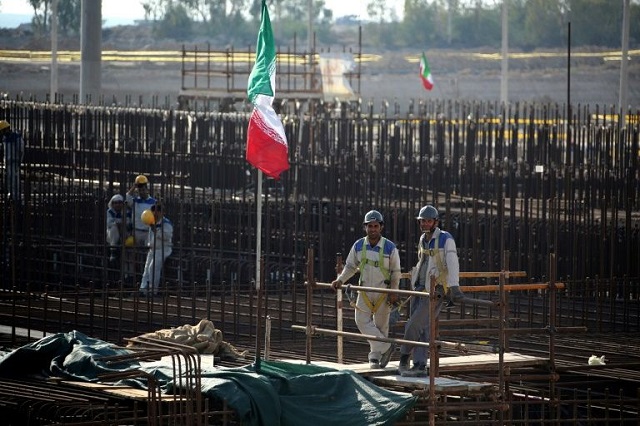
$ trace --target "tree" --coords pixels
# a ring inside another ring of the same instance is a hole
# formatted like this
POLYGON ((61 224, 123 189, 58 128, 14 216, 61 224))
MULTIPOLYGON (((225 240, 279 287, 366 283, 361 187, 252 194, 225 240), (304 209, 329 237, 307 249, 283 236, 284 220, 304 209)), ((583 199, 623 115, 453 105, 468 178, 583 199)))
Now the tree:
POLYGON ((170 1, 164 15, 158 27, 156 27, 156 33, 161 36, 170 37, 180 40, 187 40, 192 34, 192 22, 186 9, 181 3, 174 3, 170 1))
POLYGON ((405 3, 403 26, 403 31, 404 39, 406 44, 414 46, 422 46, 424 49, 437 43, 437 31, 435 30, 437 18, 437 12, 432 4, 430 5, 427 0, 407 0, 405 3))
POLYGON ((561 3, 557 0, 528 0, 525 5, 524 10, 524 30, 526 35, 523 41, 527 46, 538 47, 544 47, 563 46, 566 36, 564 17, 561 3))
POLYGON ((487 7, 483 7, 482 2, 478 0, 474 4, 460 10, 460 14, 453 19, 454 34, 458 35, 454 40, 458 45, 470 47, 487 46, 499 47, 501 42, 501 3, 487 7))
MULTIPOLYGON (((80 0, 58 0, 58 27, 60 32, 67 35, 76 34, 80 32, 81 10, 81 5, 80 0)), ((34 15, 32 18, 32 25, 35 33, 40 34, 45 34, 49 32, 51 28, 51 4, 52 0, 29 0, 30 5, 34 11, 34 15)))
POLYGON ((388 10, 385 0, 369 0, 366 7, 367 13, 371 19, 380 23, 384 23, 388 10))
POLYGON ((575 45, 583 45, 606 46, 611 47, 620 45, 622 16, 622 3, 619 1, 613 2, 609 0, 567 0, 569 11, 569 16, 572 26, 572 40, 575 45))

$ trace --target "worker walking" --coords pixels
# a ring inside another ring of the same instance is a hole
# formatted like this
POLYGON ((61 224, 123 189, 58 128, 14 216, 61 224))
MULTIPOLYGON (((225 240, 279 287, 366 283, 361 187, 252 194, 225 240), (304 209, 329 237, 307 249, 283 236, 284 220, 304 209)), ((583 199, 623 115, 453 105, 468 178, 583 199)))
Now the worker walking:
MULTIPOLYGON (((359 271, 359 285, 369 287, 398 289, 401 272, 399 252, 395 244, 382 236, 384 222, 382 214, 374 209, 364 215, 363 225, 366 236, 356 241, 351 248, 343 270, 332 284, 332 288, 337 291, 349 279, 359 271)), ((360 291, 355 302, 355 322, 360 332, 365 335, 370 335, 378 337, 388 337, 389 328, 390 304, 397 300, 397 294, 366 291, 360 291)), ((368 357, 370 368, 384 368, 390 360, 394 347, 391 343, 373 340, 369 340, 370 350, 368 357)))
MULTIPOLYGON (((422 207, 416 219, 422 232, 418 246, 418 262, 412 271, 412 288, 416 291, 429 291, 431 279, 436 280, 435 293, 436 293, 434 318, 429 318, 429 297, 412 297, 409 318, 405 326, 404 340, 424 342, 430 342, 430 321, 436 321, 444 305, 446 296, 452 301, 461 300, 464 296, 459 286, 459 263, 455 241, 451 234, 438 228, 439 214, 436 208, 430 205, 422 207)), ((429 374, 426 365, 427 349, 422 346, 403 344, 400 348, 400 358, 398 374, 405 377, 425 377, 429 374), (411 355, 413 359, 413 366, 409 366, 411 355)))

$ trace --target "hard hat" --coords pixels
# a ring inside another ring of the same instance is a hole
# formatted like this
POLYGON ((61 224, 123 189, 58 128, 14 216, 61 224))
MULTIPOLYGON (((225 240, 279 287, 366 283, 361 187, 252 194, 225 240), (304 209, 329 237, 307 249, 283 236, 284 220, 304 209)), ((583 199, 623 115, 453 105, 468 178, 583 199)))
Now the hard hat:
POLYGON ((151 210, 147 209, 142 212, 141 216, 141 220, 145 225, 150 226, 154 225, 155 223, 155 218, 154 214, 151 210))
POLYGON ((10 124, 5 120, 0 120, 0 131, 10 127, 10 124))
POLYGON ((140 175, 136 177, 135 182, 136 185, 141 185, 148 184, 148 178, 144 175, 140 175))
POLYGON ((439 216, 437 209, 431 205, 426 205, 420 209, 419 213, 416 219, 432 219, 437 220, 439 216))
POLYGON ((125 247, 133 247, 134 245, 135 240, 133 236, 131 235, 132 236, 128 236, 125 240, 125 247))
POLYGON ((367 224, 371 222, 375 221, 381 224, 385 223, 384 222, 383 217, 381 213, 375 210, 370 210, 372 211, 367 212, 364 217, 363 224, 367 224))

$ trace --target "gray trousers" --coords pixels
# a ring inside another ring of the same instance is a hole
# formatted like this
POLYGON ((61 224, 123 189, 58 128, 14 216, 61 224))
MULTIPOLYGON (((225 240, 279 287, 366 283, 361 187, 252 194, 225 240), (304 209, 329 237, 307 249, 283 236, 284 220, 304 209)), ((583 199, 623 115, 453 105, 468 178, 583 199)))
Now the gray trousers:
MULTIPOLYGON (((430 334, 430 330, 429 305, 430 301, 428 296, 421 297, 413 296, 411 300, 410 309, 410 316, 405 326, 404 339, 420 342, 429 342, 430 334)), ((400 348, 400 355, 407 355, 413 353, 413 364, 426 364, 428 351, 428 347, 403 344, 400 348)), ((443 287, 437 284, 436 289, 437 299, 435 309, 435 319, 436 321, 444 305, 445 301, 443 287)), ((417 286, 415 290, 420 291, 425 288, 421 286, 417 286)))

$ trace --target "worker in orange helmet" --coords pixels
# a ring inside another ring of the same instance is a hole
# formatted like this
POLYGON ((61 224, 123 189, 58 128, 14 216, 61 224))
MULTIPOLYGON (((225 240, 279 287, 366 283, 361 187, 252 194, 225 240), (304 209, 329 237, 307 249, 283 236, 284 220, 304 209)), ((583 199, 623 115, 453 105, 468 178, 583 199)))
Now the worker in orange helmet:
POLYGON ((144 175, 138 175, 135 179, 134 183, 126 195, 126 203, 131 212, 133 232, 136 246, 141 247, 146 246, 148 232, 148 228, 141 220, 141 213, 149 209, 156 204, 156 199, 150 195, 149 182, 148 178, 144 175))

